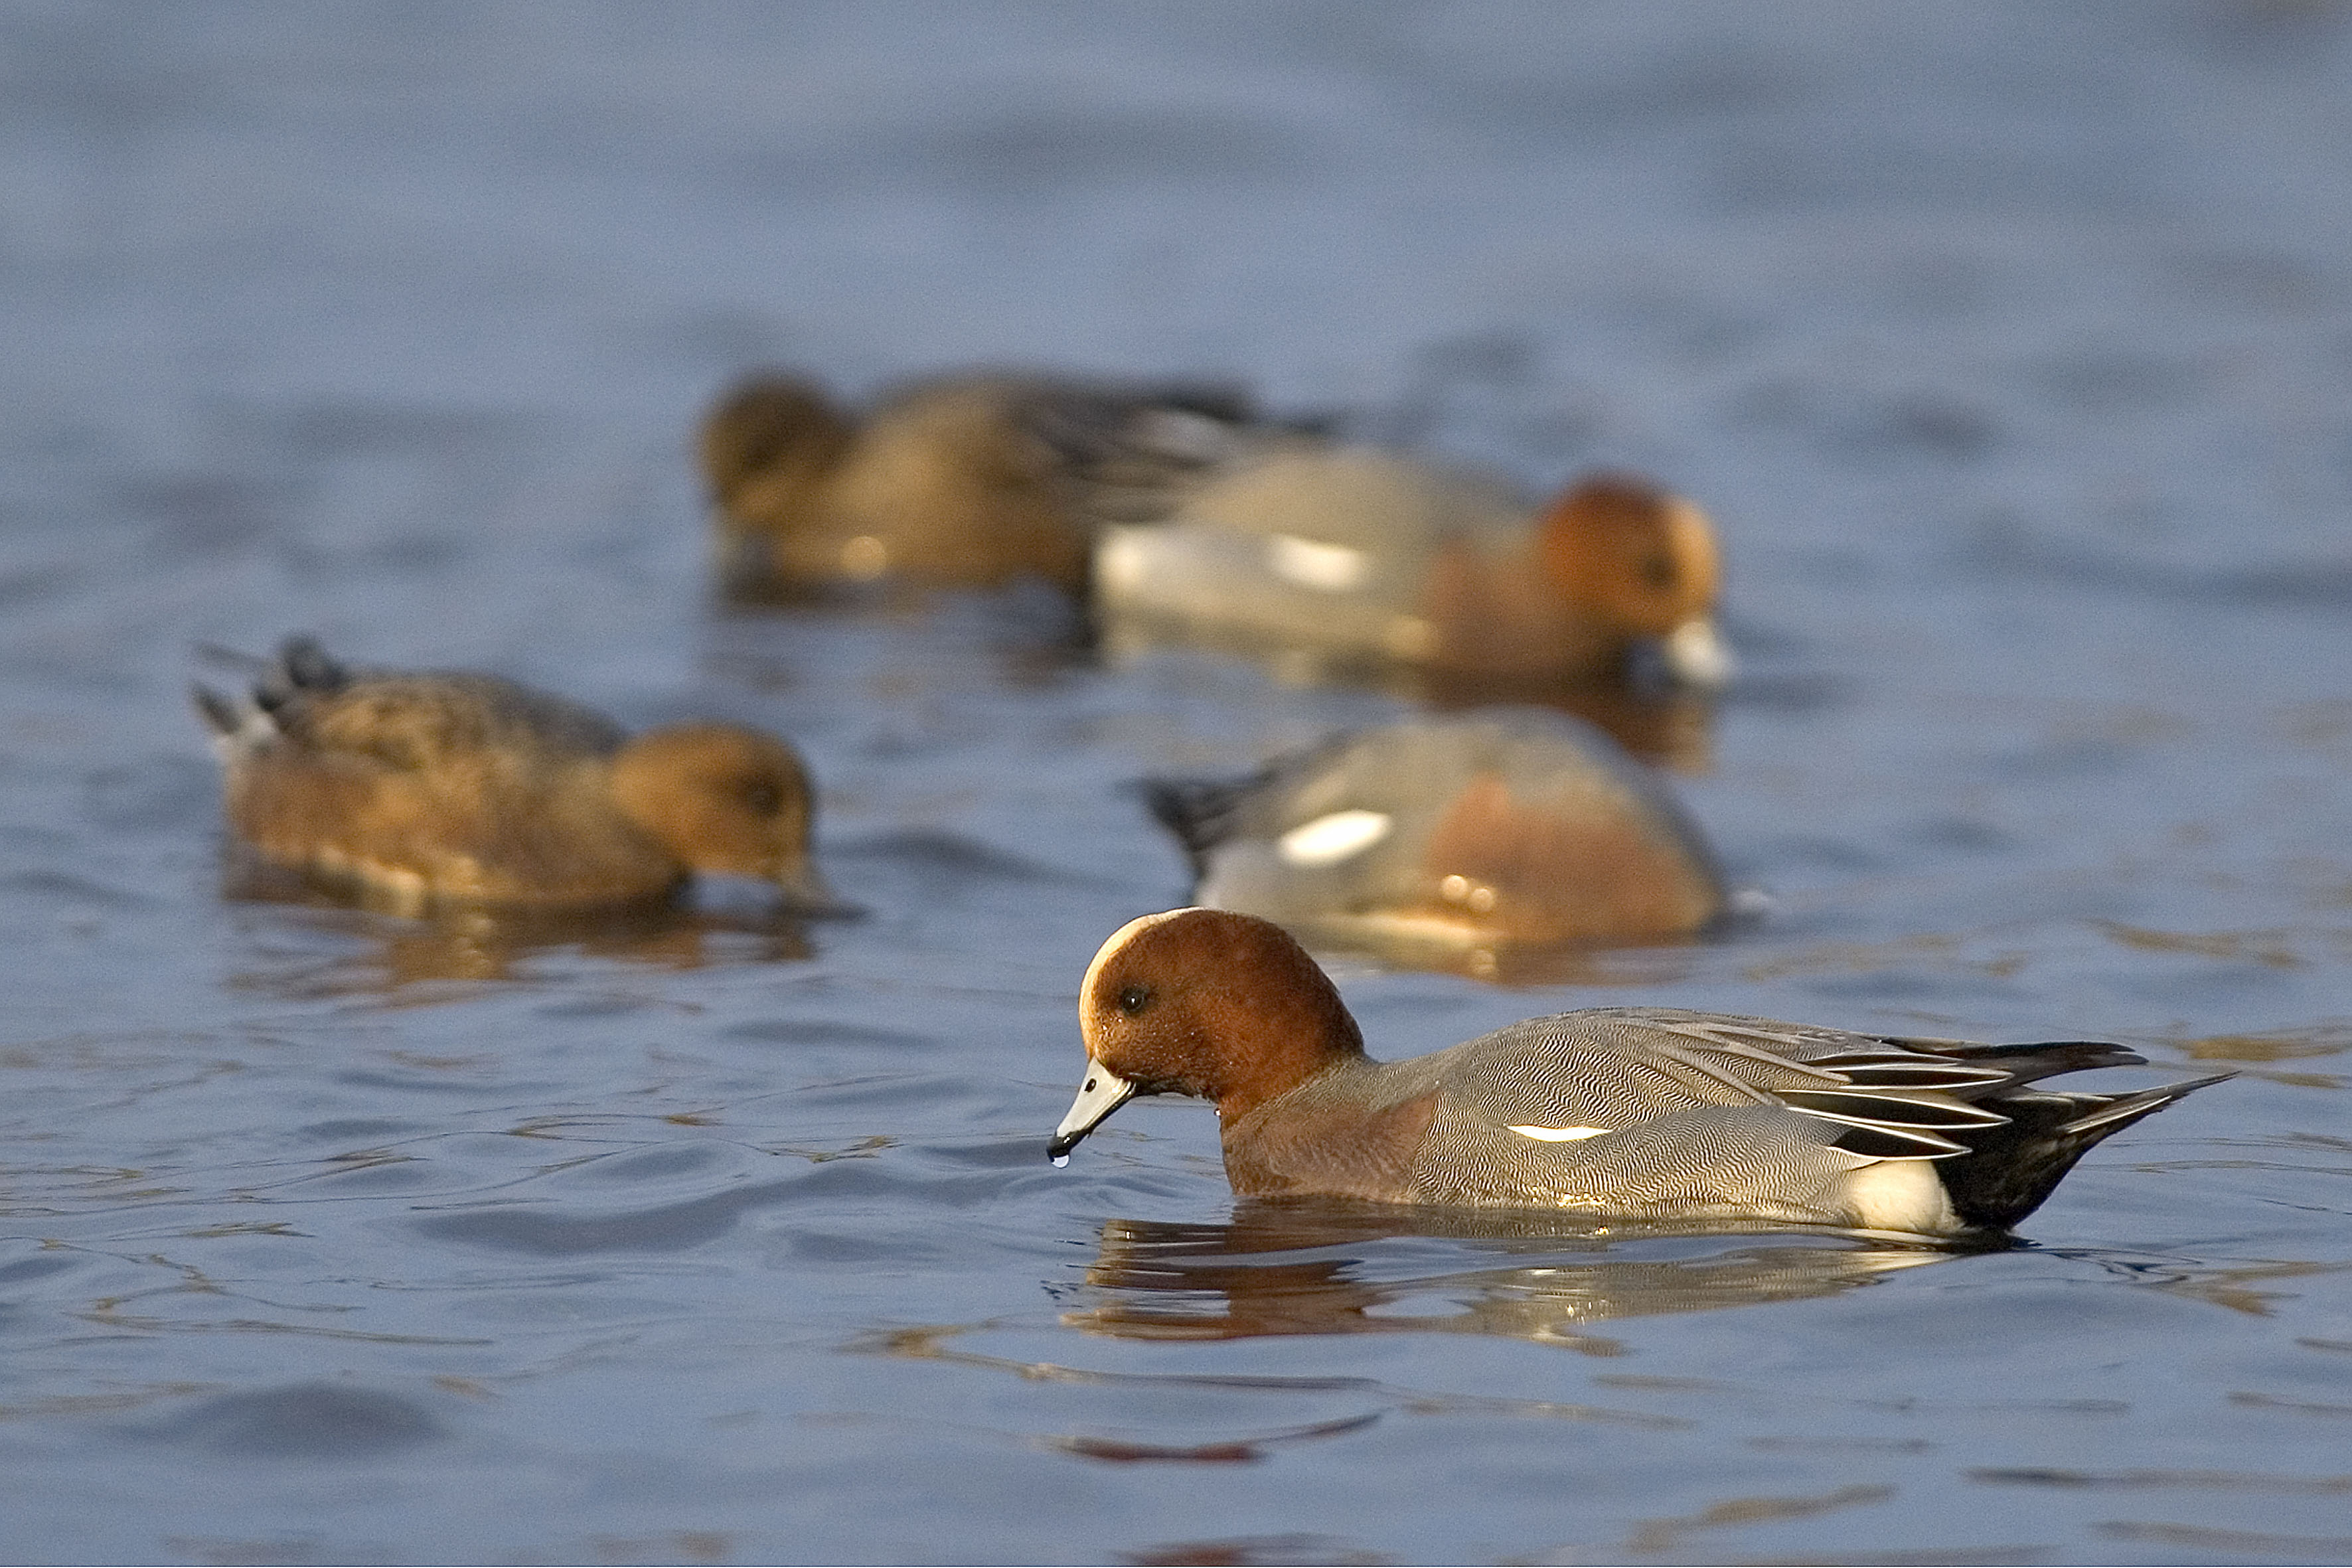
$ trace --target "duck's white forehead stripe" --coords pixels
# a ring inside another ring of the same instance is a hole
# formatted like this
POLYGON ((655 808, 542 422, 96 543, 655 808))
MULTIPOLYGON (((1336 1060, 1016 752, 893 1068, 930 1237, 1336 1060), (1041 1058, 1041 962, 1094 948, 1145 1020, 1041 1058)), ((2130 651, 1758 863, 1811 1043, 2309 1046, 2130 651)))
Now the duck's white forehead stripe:
POLYGON ((1108 961, 1123 948, 1144 929, 1188 910, 1181 909, 1142 916, 1128 922, 1112 934, 1102 945, 1091 962, 1082 980, 1080 990, 1080 1005, 1082 1020, 1090 1004, 1097 979, 1108 961))
POLYGON ((1389 814, 1360 808, 1350 808, 1325 815, 1282 835, 1277 841, 1278 853, 1286 863, 1297 867, 1317 868, 1331 865, 1364 850, 1387 837, 1393 824, 1389 814))
POLYGON ((1513 1124, 1507 1130, 1528 1138, 1544 1142, 1561 1142, 1577 1141, 1599 1135, 1610 1130, 1594 1127, 1551 1128, 1534 1125, 1513 1124))
POLYGON ((1276 575, 1301 586, 1331 593, 1346 592, 1360 587, 1370 574, 1370 558, 1366 552, 1348 546, 1280 533, 1270 536, 1267 546, 1267 563, 1276 575))

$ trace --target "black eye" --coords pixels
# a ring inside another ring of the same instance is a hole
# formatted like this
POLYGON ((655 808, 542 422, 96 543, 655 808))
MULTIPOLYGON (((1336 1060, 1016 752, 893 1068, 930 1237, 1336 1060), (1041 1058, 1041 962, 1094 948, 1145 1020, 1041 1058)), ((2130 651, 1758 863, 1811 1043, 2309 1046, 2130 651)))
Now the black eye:
POLYGON ((1148 1006, 1152 998, 1152 994, 1149 987, 1138 984, 1130 984, 1122 988, 1118 996, 1118 1004, 1122 1012, 1131 1015, 1139 1013, 1148 1006))
POLYGON ((781 793, 774 784, 763 780, 750 782, 742 791, 743 801, 753 813, 763 816, 773 815, 782 804, 781 793))
POLYGON ((1642 564, 1642 575, 1651 587, 1664 589, 1673 586, 1676 578, 1675 564, 1665 554, 1652 554, 1645 557, 1642 564))

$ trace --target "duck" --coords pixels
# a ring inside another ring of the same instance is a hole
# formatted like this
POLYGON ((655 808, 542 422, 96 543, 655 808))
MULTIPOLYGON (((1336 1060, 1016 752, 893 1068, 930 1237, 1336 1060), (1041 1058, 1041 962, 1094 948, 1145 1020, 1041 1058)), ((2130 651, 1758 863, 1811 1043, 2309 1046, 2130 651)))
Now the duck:
POLYGON ((919 588, 998 588, 1034 576, 1082 599, 1093 572, 1092 526, 1075 508, 1076 468, 1083 465, 1101 482, 1163 466, 1189 466, 1211 431, 1250 419, 1248 394, 1222 383, 1116 383, 1037 374, 982 371, 923 377, 886 392, 861 416, 842 406, 812 377, 781 371, 749 375, 719 397, 699 428, 698 456, 731 582, 741 587, 816 591, 887 582, 919 588))
POLYGON ((348 668, 306 636, 289 638, 240 700, 197 684, 192 693, 224 772, 225 811, 231 835, 265 864, 306 875, 404 913, 448 904, 556 911, 644 904, 672 899, 697 872, 751 878, 775 884, 787 906, 813 912, 835 907, 810 851, 814 806, 809 772, 791 744, 762 731, 716 722, 678 723, 634 735, 588 707, 489 674, 348 668))
POLYGON ((1498 708, 1456 716, 1416 716, 1341 733, 1232 780, 1149 778, 1140 785, 1149 812, 1176 837, 1192 865, 1194 905, 1255 914, 1315 938, 1380 946, 1432 945, 1441 950, 1490 951, 1496 943, 1580 944, 1674 940, 1696 933, 1725 916, 1730 900, 1712 850, 1662 779, 1595 727, 1546 709, 1498 708))
POLYGON ((1082 980, 1078 1015, 1087 1058, 1080 1089, 1047 1148, 1056 1163, 1133 1096, 1198 1096, 1216 1105, 1228 1184, 1241 1198, 1320 1196, 1392 1204, 1545 1209, 1596 1218, 1717 1225, 1793 1225, 1939 1237, 2005 1232, 2034 1211, 2091 1146, 2229 1073, 2117 1095, 2044 1089, 2041 1079, 2082 1069, 2146 1064, 2121 1045, 2078 1041, 2006 1045, 1905 1037, 1672 1008, 1609 1006, 1531 1018, 1421 1058, 1375 1061, 1329 978, 1279 925, 1244 913, 1187 907, 1129 921, 1103 944, 1082 980))
POLYGON ((1236 644, 1311 676, 1379 676, 1399 670, 1535 686, 1622 678, 1654 664, 1680 687, 1714 691, 1729 682, 1736 664, 1714 618, 1722 567, 1713 523, 1696 504, 1635 473, 1588 473, 1541 504, 1486 476, 1303 432, 1226 428, 1192 462, 1120 470, 1118 484, 1082 469, 1081 485, 1097 523, 1094 600, 1114 649, 1169 640, 1236 644))

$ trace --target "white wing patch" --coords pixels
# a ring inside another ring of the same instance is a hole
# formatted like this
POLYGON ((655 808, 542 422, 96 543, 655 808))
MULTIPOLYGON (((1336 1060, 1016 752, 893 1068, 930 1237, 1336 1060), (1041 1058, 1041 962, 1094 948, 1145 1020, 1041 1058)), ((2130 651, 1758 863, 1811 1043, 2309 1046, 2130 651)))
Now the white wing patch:
POLYGON ((1343 593, 1360 587, 1369 577, 1371 562, 1367 551, 1287 534, 1273 534, 1268 540, 1267 557, 1270 569, 1278 576, 1298 585, 1331 593, 1343 593))
POLYGON ((1537 1141, 1558 1142, 1577 1141, 1599 1135, 1611 1130, 1594 1127, 1551 1128, 1534 1125, 1513 1124, 1509 1126, 1508 1131, 1537 1141))
POLYGON ((1331 865, 1364 850, 1385 837, 1393 825, 1390 814, 1360 808, 1349 808, 1328 814, 1281 835, 1276 844, 1283 861, 1296 867, 1318 868, 1331 865))

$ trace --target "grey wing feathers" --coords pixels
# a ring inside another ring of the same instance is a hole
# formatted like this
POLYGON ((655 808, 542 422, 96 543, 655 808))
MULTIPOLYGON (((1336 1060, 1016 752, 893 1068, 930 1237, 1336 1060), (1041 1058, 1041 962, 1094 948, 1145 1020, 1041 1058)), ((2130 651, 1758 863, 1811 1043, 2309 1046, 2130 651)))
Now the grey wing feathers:
POLYGON ((1232 384, 1173 382, 1094 387, 1051 384, 1032 389, 1019 409, 1024 427, 1050 451, 1069 480, 1073 506, 1090 526, 1162 522, 1202 482, 1268 445, 1321 444, 1335 423, 1326 416, 1262 418, 1245 389, 1232 384))
POLYGON ((625 742, 625 732, 603 715, 581 705, 497 677, 463 672, 353 670, 329 656, 313 638, 297 636, 283 642, 275 660, 265 662, 241 704, 199 685, 193 695, 225 761, 234 762, 282 740, 318 755, 339 755, 403 770, 415 770, 498 753, 521 764, 610 752, 625 742))
POLYGON ((1023 426, 1048 449, 1072 480, 1076 505, 1090 524, 1157 521, 1167 514, 1192 478, 1231 457, 1236 433, 1253 419, 1247 393, 1231 385, 1171 384, 1127 389, 1056 386, 1035 389, 1018 408, 1023 426))
POLYGON ((1896 1044, 1885 1038, 1770 1020, 1660 1009, 1597 1009, 1524 1023, 1472 1044, 1483 1061, 1522 1063, 1523 1071, 1496 1079, 1491 1071, 1463 1093, 1504 1125, 1629 1127, 1646 1118, 1696 1105, 1779 1106, 1826 1123, 1824 1141, 1865 1157, 1940 1159, 1969 1152, 1963 1137, 2007 1121, 2000 1110, 1978 1103, 2015 1089, 2024 1076, 2138 1060, 2123 1047, 2075 1042, 2052 1047, 1989 1047, 1957 1042, 1896 1044))
MULTIPOLYGON (((1400 1088, 1439 1087, 1445 1096, 1415 1179, 1424 1197, 1486 1203, 1537 1202, 1635 1211, 1853 1223, 1843 1177, 1875 1161, 1933 1161, 1954 1223, 1962 1227, 2004 1229, 2032 1212, 2088 1148, 2227 1074, 2118 1095, 2058 1092, 2031 1086, 2037 1078, 2089 1068, 2140 1064, 2143 1058, 2118 1045, 2076 1041, 2001 1046, 1875 1037, 1759 1019, 1662 1009, 1619 1008, 1533 1019, 1429 1058, 1400 1088)), ((1924 1210, 1898 1227, 1928 1223, 1924 1210)))

